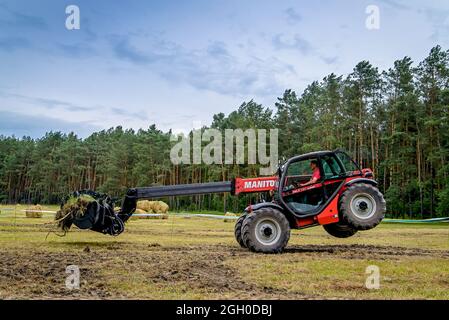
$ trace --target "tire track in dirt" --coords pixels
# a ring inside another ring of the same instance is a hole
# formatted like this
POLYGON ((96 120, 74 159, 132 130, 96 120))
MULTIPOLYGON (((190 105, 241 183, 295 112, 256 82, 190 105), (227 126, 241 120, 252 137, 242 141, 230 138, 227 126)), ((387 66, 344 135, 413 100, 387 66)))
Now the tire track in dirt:
MULTIPOLYGON (((228 266, 227 261, 234 259, 244 259, 256 255, 246 250, 233 245, 210 245, 162 246, 158 243, 132 243, 128 242, 102 243, 76 242, 78 243, 51 243, 52 251, 46 251, 42 248, 10 249, 0 248, 0 298, 5 299, 37 298, 60 299, 118 299, 151 298, 151 293, 138 291, 136 295, 120 289, 117 285, 123 282, 136 287, 159 288, 179 288, 180 299, 184 293, 196 292, 213 299, 223 297, 238 299, 303 299, 318 298, 308 296, 303 293, 265 287, 245 280, 239 275, 239 271, 228 266), (81 291, 69 291, 65 286, 66 273, 65 268, 72 264, 79 265, 81 273, 81 291)), ((307 245, 286 247, 285 254, 290 255, 325 258, 364 259, 378 259, 383 260, 400 259, 405 256, 449 259, 449 252, 440 250, 354 244, 352 245, 307 245)))
POLYGON ((398 258, 406 256, 415 257, 422 257, 449 258, 449 251, 439 250, 433 250, 407 247, 387 246, 366 245, 360 244, 349 244, 345 245, 313 245, 291 246, 287 247, 285 251, 287 253, 302 253, 310 255, 319 255, 317 256, 329 255, 337 257, 355 259, 365 259, 369 258, 386 259, 398 258))
POLYGON ((94 276, 95 270, 90 267, 89 259, 78 253, 54 253, 38 250, 34 250, 26 252, 20 251, 6 251, 0 250, 1 257, 0 262, 0 298, 7 299, 38 298, 49 297, 53 299, 65 299, 81 298, 85 296, 100 298, 108 298, 110 295, 101 282, 94 276), (80 284, 84 287, 83 294, 75 290, 71 291, 65 287, 65 279, 69 275, 65 273, 67 265, 77 264, 83 277, 80 284))
MULTIPOLYGON (((225 297, 243 299, 252 299, 309 298, 300 293, 287 294, 284 290, 262 287, 246 282, 239 277, 238 270, 233 270, 225 265, 226 259, 240 255, 252 254, 227 247, 173 247, 167 248, 154 244, 143 246, 133 247, 131 252, 126 244, 119 243, 102 248, 86 246, 84 250, 75 249, 70 252, 47 252, 40 250, 27 251, 9 250, 0 250, 0 299, 44 298, 55 299, 131 299, 136 298, 109 285, 111 280, 120 281, 126 281, 137 275, 139 280, 144 283, 131 283, 135 285, 146 285, 152 287, 179 286, 181 295, 186 291, 203 292, 213 298, 225 297), (81 290, 69 291, 65 286, 66 273, 65 267, 72 264, 79 265, 81 274, 81 290), (105 270, 114 270, 113 275, 104 273, 105 270), (117 257, 111 260, 111 256, 117 257)), ((152 298, 144 295, 139 298, 152 298)))

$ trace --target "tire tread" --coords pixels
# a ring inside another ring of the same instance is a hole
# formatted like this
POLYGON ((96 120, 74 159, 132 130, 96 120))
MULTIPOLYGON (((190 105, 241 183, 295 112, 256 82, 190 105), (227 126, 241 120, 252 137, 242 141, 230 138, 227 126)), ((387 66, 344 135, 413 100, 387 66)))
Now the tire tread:
POLYGON ((242 235, 245 246, 250 250, 254 252, 271 253, 281 253, 284 249, 288 242, 290 237, 290 226, 288 221, 284 214, 278 210, 271 208, 261 208, 248 215, 244 221, 242 227, 242 235), (255 239, 253 239, 250 228, 255 221, 259 215, 267 213, 276 216, 281 227, 281 230, 285 230, 281 234, 281 241, 278 246, 274 247, 266 247, 258 245, 255 239))
POLYGON ((345 223, 359 230, 368 230, 374 228, 383 220, 386 209, 386 203, 384 198, 382 194, 378 189, 372 185, 364 183, 359 183, 352 185, 344 192, 340 201, 339 210, 340 216, 345 223), (361 223, 359 220, 353 218, 353 215, 348 211, 349 205, 345 205, 349 200, 348 195, 353 191, 361 188, 366 188, 370 190, 373 196, 377 197, 380 201, 380 208, 376 209, 381 212, 376 212, 373 219, 370 221, 361 223))
POLYGON ((242 225, 244 221, 248 214, 246 213, 245 213, 241 215, 236 222, 234 229, 234 232, 235 238, 239 244, 242 248, 246 248, 246 246, 243 240, 242 231, 242 225))

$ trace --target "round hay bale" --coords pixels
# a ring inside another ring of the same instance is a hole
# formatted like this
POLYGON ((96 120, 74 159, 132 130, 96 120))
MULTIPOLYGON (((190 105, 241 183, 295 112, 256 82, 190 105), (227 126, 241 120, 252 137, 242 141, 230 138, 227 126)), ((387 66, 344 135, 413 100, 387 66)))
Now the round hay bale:
POLYGON ((159 203, 155 203, 153 207, 153 208, 155 212, 156 213, 160 213, 158 214, 162 213, 162 209, 160 204, 159 203))
POLYGON ((159 205, 161 213, 168 213, 169 209, 169 208, 168 204, 164 203, 166 202, 160 201, 159 200, 159 205))
MULTIPOLYGON (((224 216, 227 217, 237 217, 237 214, 229 212, 226 212, 224 216)), ((226 219, 225 217, 224 222, 233 222, 236 220, 234 219, 226 219)))
POLYGON ((158 210, 158 206, 157 201, 148 201, 149 207, 154 213, 159 213, 157 212, 158 210))
POLYGON ((27 218, 42 218, 43 214, 41 211, 43 210, 42 206, 38 204, 37 205, 31 206, 26 209, 25 213, 27 218))
MULTIPOLYGON (((137 208, 135 212, 136 213, 143 213, 143 214, 147 213, 152 214, 152 213, 161 214, 165 214, 169 211, 169 207, 165 202, 161 201, 156 201, 142 200, 137 202, 137 208)), ((168 215, 161 215, 163 216, 147 217, 141 217, 139 216, 133 218, 137 219, 139 218, 142 219, 168 219, 168 215)))
POLYGON ((161 201, 150 201, 150 204, 152 209, 154 213, 167 213, 169 209, 169 207, 165 202, 161 201))
POLYGON ((151 206, 151 202, 147 200, 141 200, 137 202, 137 209, 140 209, 145 211, 146 212, 147 212, 152 209, 151 206))
POLYGON ((138 201, 136 205, 136 213, 137 211, 138 210, 144 210, 145 204, 146 201, 142 200, 143 201, 138 201))

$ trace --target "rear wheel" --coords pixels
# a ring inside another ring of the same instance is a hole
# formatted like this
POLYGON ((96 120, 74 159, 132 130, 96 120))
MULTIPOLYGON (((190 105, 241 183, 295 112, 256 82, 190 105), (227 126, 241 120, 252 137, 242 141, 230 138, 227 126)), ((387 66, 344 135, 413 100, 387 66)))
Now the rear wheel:
POLYGON ((278 253, 282 252, 287 244, 290 237, 290 226, 288 221, 284 214, 278 210, 271 208, 263 208, 250 213, 243 222, 242 231, 243 241, 247 248, 254 252, 271 253, 278 253))
POLYGON ((383 196, 376 187, 368 184, 359 183, 351 186, 343 193, 340 203, 340 214, 344 223, 358 230, 368 230, 373 228, 381 222, 384 217, 386 209, 386 204, 383 196))
POLYGON ((358 230, 346 224, 339 222, 337 223, 323 225, 323 228, 331 235, 338 238, 347 238, 353 236, 357 231, 358 230))
POLYGON ((240 216, 236 222, 234 230, 234 234, 237 241, 241 247, 246 248, 246 246, 243 240, 242 233, 242 226, 243 222, 247 216, 247 213, 245 213, 241 216, 240 216))

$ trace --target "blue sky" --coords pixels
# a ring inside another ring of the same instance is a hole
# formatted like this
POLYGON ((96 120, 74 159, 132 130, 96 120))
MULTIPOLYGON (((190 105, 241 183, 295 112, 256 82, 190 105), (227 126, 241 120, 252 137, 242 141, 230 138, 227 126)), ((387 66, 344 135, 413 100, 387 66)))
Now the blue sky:
POLYGON ((213 114, 220 112, 228 113, 234 110, 243 102, 252 99, 270 108, 287 87, 300 93, 312 81, 321 79, 329 73, 348 74, 359 60, 368 60, 383 70, 392 66, 393 61, 407 55, 416 61, 422 60, 433 46, 438 44, 449 50, 449 1, 392 0, 276 1, 261 0, 121 1, 116 0, 64 1, 60 0, 14 1, 0 0, 0 134, 38 137, 50 130, 74 131, 84 137, 94 131, 118 125, 128 128, 145 128, 154 123, 162 130, 186 131, 201 124, 210 124, 213 114), (67 30, 65 7, 73 4, 80 8, 81 30, 67 30), (367 5, 377 5, 380 10, 380 30, 368 30, 365 26, 367 5))

